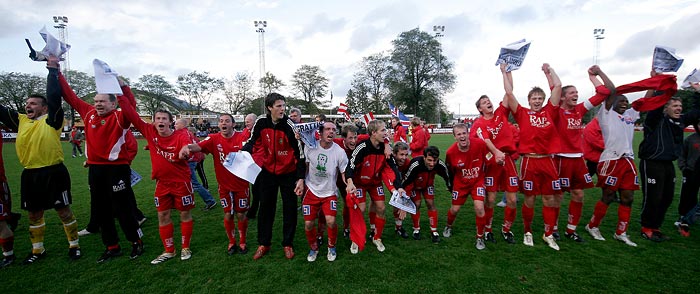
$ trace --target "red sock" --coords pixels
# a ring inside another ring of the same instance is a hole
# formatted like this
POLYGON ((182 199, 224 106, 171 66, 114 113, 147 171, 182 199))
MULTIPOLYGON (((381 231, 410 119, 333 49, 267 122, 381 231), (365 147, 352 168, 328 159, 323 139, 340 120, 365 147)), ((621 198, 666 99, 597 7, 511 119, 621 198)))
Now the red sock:
POLYGON ((484 227, 486 232, 492 232, 492 225, 493 215, 494 209, 491 207, 485 207, 485 214, 484 219, 485 217, 485 227, 484 227))
POLYGON ((190 246, 190 241, 192 236, 193 228, 193 220, 188 221, 179 223, 181 227, 182 241, 182 248, 189 248, 190 246))
POLYGON ((330 248, 334 248, 336 243, 338 234, 337 225, 333 225, 335 226, 327 226, 328 240, 328 247, 330 248))
POLYGON ((431 232, 435 232, 437 231, 438 219, 438 214, 437 210, 428 210, 428 214, 431 232))
POLYGON ((308 242, 311 248, 311 250, 318 251, 318 245, 316 240, 316 236, 317 232, 316 227, 314 227, 310 230, 305 230, 305 234, 308 242))
POLYGON ((384 229, 384 227, 386 220, 377 216, 375 219, 376 233, 374 237, 374 239, 381 239, 382 234, 384 229))
POLYGON ((524 233, 530 232, 531 234, 532 230, 531 227, 534 216, 534 208, 530 207, 527 207, 524 203, 521 208, 522 220, 523 218, 524 233))
POLYGON ((569 203, 569 207, 568 222, 566 230, 566 232, 570 234, 574 232, 575 232, 576 228, 579 223, 582 212, 583 202, 578 202, 571 200, 569 203))
POLYGON ((224 225, 228 239, 229 239, 229 244, 234 244, 236 243, 235 232, 235 220, 231 219, 232 220, 228 220, 224 219, 224 225))
POLYGON ((164 226, 160 226, 159 229, 159 233, 166 252, 172 253, 176 251, 175 250, 173 239, 174 229, 173 223, 164 226))
POLYGON ((369 220, 370 226, 371 228, 373 224, 376 228, 376 222, 377 216, 376 212, 371 212, 370 210, 369 215, 369 220))
POLYGON ((448 210, 447 217, 447 226, 451 227, 455 220, 456 216, 456 215, 453 214, 451 210, 448 210))
POLYGON ((415 229, 419 229, 420 227, 420 211, 418 210, 415 211, 417 212, 413 215, 411 215, 412 220, 413 224, 413 228, 415 229))
POLYGON ((504 216, 504 222, 502 227, 502 231, 505 232, 509 232, 513 223, 514 222, 516 217, 517 211, 515 208, 512 208, 507 206, 505 207, 504 216))
POLYGON ((343 212, 343 229, 349 229, 350 220, 350 216, 349 212, 350 208, 348 208, 346 204, 345 206, 344 204, 342 214, 343 212))
POLYGON ((0 238, 0 246, 2 247, 2 251, 5 252, 11 252, 13 251, 14 239, 14 235, 12 236, 7 237, 9 238, 0 238))
POLYGON ((247 243, 247 235, 248 223, 248 219, 244 217, 244 220, 239 220, 238 223, 238 229, 239 233, 240 245, 243 245, 247 243))
POLYGON ((595 206, 593 215, 588 225, 591 228, 598 227, 606 214, 608 207, 608 205, 601 201, 598 201, 595 206))
POLYGON ((476 221, 477 237, 482 237, 484 233, 484 231, 485 225, 487 221, 485 216, 480 216, 482 217, 476 216, 476 221))
POLYGON ((557 231, 558 233, 558 224, 560 212, 560 207, 555 207, 555 209, 554 213, 555 217, 552 227, 553 227, 553 231, 557 231))
POLYGON ((616 235, 620 235, 626 232, 628 224, 630 219, 631 211, 631 207, 629 206, 619 205, 618 210, 618 224, 616 230, 616 235))
POLYGON ((549 236, 553 233, 555 224, 556 222, 556 214, 557 208, 555 207, 551 207, 543 206, 542 211, 544 226, 545 236, 549 236))

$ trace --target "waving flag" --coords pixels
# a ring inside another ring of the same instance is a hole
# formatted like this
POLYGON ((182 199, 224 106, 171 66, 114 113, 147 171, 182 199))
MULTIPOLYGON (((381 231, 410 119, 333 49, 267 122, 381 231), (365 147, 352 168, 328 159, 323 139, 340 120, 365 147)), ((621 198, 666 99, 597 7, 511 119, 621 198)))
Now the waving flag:
POLYGON ((393 104, 389 103, 389 107, 391 112, 392 117, 397 117, 401 123, 401 125, 405 127, 409 127, 410 125, 410 119, 407 117, 396 107, 393 104))
POLYGON ((365 126, 368 126, 369 122, 375 120, 375 118, 372 112, 370 112, 366 114, 362 117, 362 119, 365 124, 365 126))
POLYGON ((344 116, 347 121, 350 121, 351 119, 348 112, 348 107, 346 104, 342 103, 340 103, 340 105, 338 109, 337 114, 343 114, 344 116))

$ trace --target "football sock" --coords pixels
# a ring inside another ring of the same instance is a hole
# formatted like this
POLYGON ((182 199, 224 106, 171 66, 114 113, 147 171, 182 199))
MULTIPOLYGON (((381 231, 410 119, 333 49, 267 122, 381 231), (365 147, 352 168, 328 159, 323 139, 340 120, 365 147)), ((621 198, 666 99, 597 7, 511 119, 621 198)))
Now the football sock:
POLYGON ((521 212, 523 221, 524 233, 530 232, 531 234, 532 230, 531 227, 534 216, 534 208, 530 207, 527 207, 524 203, 521 208, 521 212))
POLYGON ((595 206, 594 211, 594 212, 588 225, 591 228, 598 227, 606 214, 608 207, 608 205, 601 201, 598 201, 595 206))
POLYGON ((619 205, 618 210, 618 224, 616 230, 616 235, 620 235, 626 232, 628 223, 629 223, 631 212, 631 207, 629 206, 619 205))
POLYGON ((513 223, 514 222, 516 217, 517 211, 515 208, 513 208, 506 206, 504 212, 504 222, 502 227, 502 231, 505 232, 509 232, 513 223))
POLYGON ((431 232, 435 232, 437 231, 438 219, 438 214, 437 210, 428 210, 428 214, 431 232))
POLYGON ((338 233, 337 224, 332 225, 334 226, 327 226, 328 240, 328 248, 334 248, 337 240, 338 233))
POLYGON ((63 222, 63 226, 67 239, 69 243, 69 247, 73 248, 75 247, 79 247, 78 225, 74 214, 71 213, 71 214, 70 218, 66 221, 63 222))
POLYGON ((316 227, 314 227, 309 230, 305 230, 305 235, 308 243, 311 249, 312 250, 317 251, 319 250, 318 245, 316 240, 316 236, 317 232, 316 227))
POLYGON ((486 217, 484 216, 478 217, 480 216, 476 216, 476 222, 477 236, 479 237, 483 236, 486 222, 486 217))
POLYGON ((232 220, 228 220, 224 219, 224 225, 229 242, 232 245, 236 243, 235 232, 235 220, 231 219, 232 220))
POLYGON ((416 228, 420 228, 420 211, 418 210, 416 210, 416 213, 412 215, 411 216, 412 221, 413 223, 413 227, 416 228))
POLYGON ((44 237, 45 231, 45 223, 43 217, 36 221, 29 221, 29 230, 30 240, 32 244, 32 252, 35 254, 39 254, 45 251, 43 244, 44 237))
POLYGON ((553 231, 554 231, 556 219, 557 219, 556 214, 557 209, 558 208, 554 207, 543 206, 542 211, 543 218, 544 224, 545 235, 548 236, 552 235, 553 231))
POLYGON ((484 215, 485 221, 485 231, 488 232, 492 232, 492 224, 494 209, 491 207, 485 207, 485 217, 484 215))
POLYGON ((182 248, 190 248, 190 241, 192 236, 193 228, 193 220, 189 220, 191 221, 182 222, 180 223, 182 239, 181 244, 182 242, 182 248))
POLYGON ((447 217, 447 226, 451 227, 455 220, 456 216, 456 215, 453 214, 451 210, 448 210, 447 217))
POLYGON ((374 237, 375 241, 377 239, 381 239, 384 228, 386 221, 383 217, 381 219, 378 215, 375 220, 376 228, 376 233, 374 237))
POLYGON ((580 220, 580 219, 582 212, 583 203, 582 202, 578 202, 571 200, 569 204, 569 209, 568 222, 566 232, 570 234, 574 232, 575 232, 577 226, 580 220))
POLYGON ((6 238, 0 238, 0 245, 2 248, 3 253, 7 253, 6 254, 5 256, 12 255, 13 251, 14 241, 14 236, 10 236, 6 238))
POLYGON ((171 253, 175 252, 174 242, 173 241, 174 227, 173 223, 171 223, 166 225, 162 226, 159 227, 159 232, 163 245, 165 249, 165 252, 171 253))
POLYGON ((248 220, 245 216, 243 220, 238 220, 238 228, 240 243, 240 245, 245 245, 247 242, 247 238, 248 220))

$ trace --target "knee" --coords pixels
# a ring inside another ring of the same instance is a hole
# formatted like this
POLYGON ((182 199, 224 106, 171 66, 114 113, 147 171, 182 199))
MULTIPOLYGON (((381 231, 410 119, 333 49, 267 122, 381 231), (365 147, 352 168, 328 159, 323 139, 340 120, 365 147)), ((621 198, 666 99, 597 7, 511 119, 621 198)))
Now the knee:
POLYGON ((310 221, 305 221, 304 225, 305 231, 311 231, 314 227, 314 222, 310 221))

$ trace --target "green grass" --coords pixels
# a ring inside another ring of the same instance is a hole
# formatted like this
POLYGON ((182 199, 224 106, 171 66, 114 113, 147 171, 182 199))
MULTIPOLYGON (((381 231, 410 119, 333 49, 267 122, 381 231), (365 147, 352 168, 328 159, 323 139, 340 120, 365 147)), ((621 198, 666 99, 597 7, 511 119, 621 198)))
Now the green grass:
MULTIPOLYGON (((221 208, 204 213, 197 207, 193 212, 195 224, 192 242, 193 258, 184 262, 176 259, 154 267, 149 262, 162 251, 152 197, 154 184, 150 179, 150 160, 147 152, 140 151, 133 166, 145 179, 135 187, 139 205, 149 219, 144 226, 146 254, 133 261, 124 256, 101 265, 95 262, 104 249, 99 236, 92 235, 81 238, 83 259, 73 262, 67 260, 67 245, 60 221, 54 212, 48 210, 45 244, 49 256, 32 266, 13 265, 0 271, 0 293, 120 293, 137 291, 143 293, 217 293, 227 291, 255 293, 470 293, 554 292, 609 293, 695 293, 700 268, 700 231, 694 226, 692 236, 684 239, 676 233, 672 224, 676 217, 678 194, 661 229, 674 238, 668 242, 654 243, 641 239, 639 220, 642 199, 641 192, 636 192, 629 234, 640 247, 632 248, 612 239, 617 217, 617 204, 612 204, 600 228, 608 241, 595 241, 582 229, 600 195, 600 189, 587 190, 580 232, 588 240, 583 245, 561 240, 559 253, 549 249, 539 238, 542 232, 541 203, 537 205, 534 223, 535 247, 522 246, 522 223, 519 210, 514 228, 517 244, 508 246, 498 235, 498 244, 487 244, 487 250, 477 251, 474 247, 475 224, 472 206, 469 202, 457 217, 452 236, 434 246, 427 237, 429 227, 424 205, 422 216, 423 240, 401 239, 394 234, 390 212, 383 240, 388 250, 379 254, 371 243, 358 255, 349 254, 349 240, 338 238, 338 259, 332 263, 325 261, 325 248, 315 263, 307 263, 305 256, 308 250, 300 214, 295 243, 297 257, 290 261, 285 259, 281 246, 281 207, 276 220, 271 254, 258 261, 252 261, 252 252, 257 246, 256 221, 251 221, 248 237, 251 254, 228 256, 226 252, 227 239, 223 230, 221 208)), ((65 143, 66 164, 72 176, 73 207, 82 230, 89 218, 89 194, 87 188, 87 170, 81 167, 83 158, 70 158, 69 144, 65 143)), ((21 170, 12 143, 5 143, 3 153, 9 183, 13 191, 16 212, 19 208, 19 181, 21 170)), ((32 248, 28 238, 26 211, 16 233, 15 252, 20 260, 32 248)), ((436 199, 439 215, 439 230, 443 228, 450 201, 442 180, 437 180, 436 199)), ((431 143, 444 151, 453 141, 452 135, 433 135, 431 143)), ((211 184, 210 191, 217 191, 211 159, 207 159, 206 165, 211 184)), ((503 210, 496 207, 493 227, 498 228, 502 222, 503 210)), ((568 203, 565 199, 559 224, 564 227, 568 203)), ((121 232, 122 247, 129 247, 121 232)), ((176 239, 180 228, 176 225, 176 239)))

